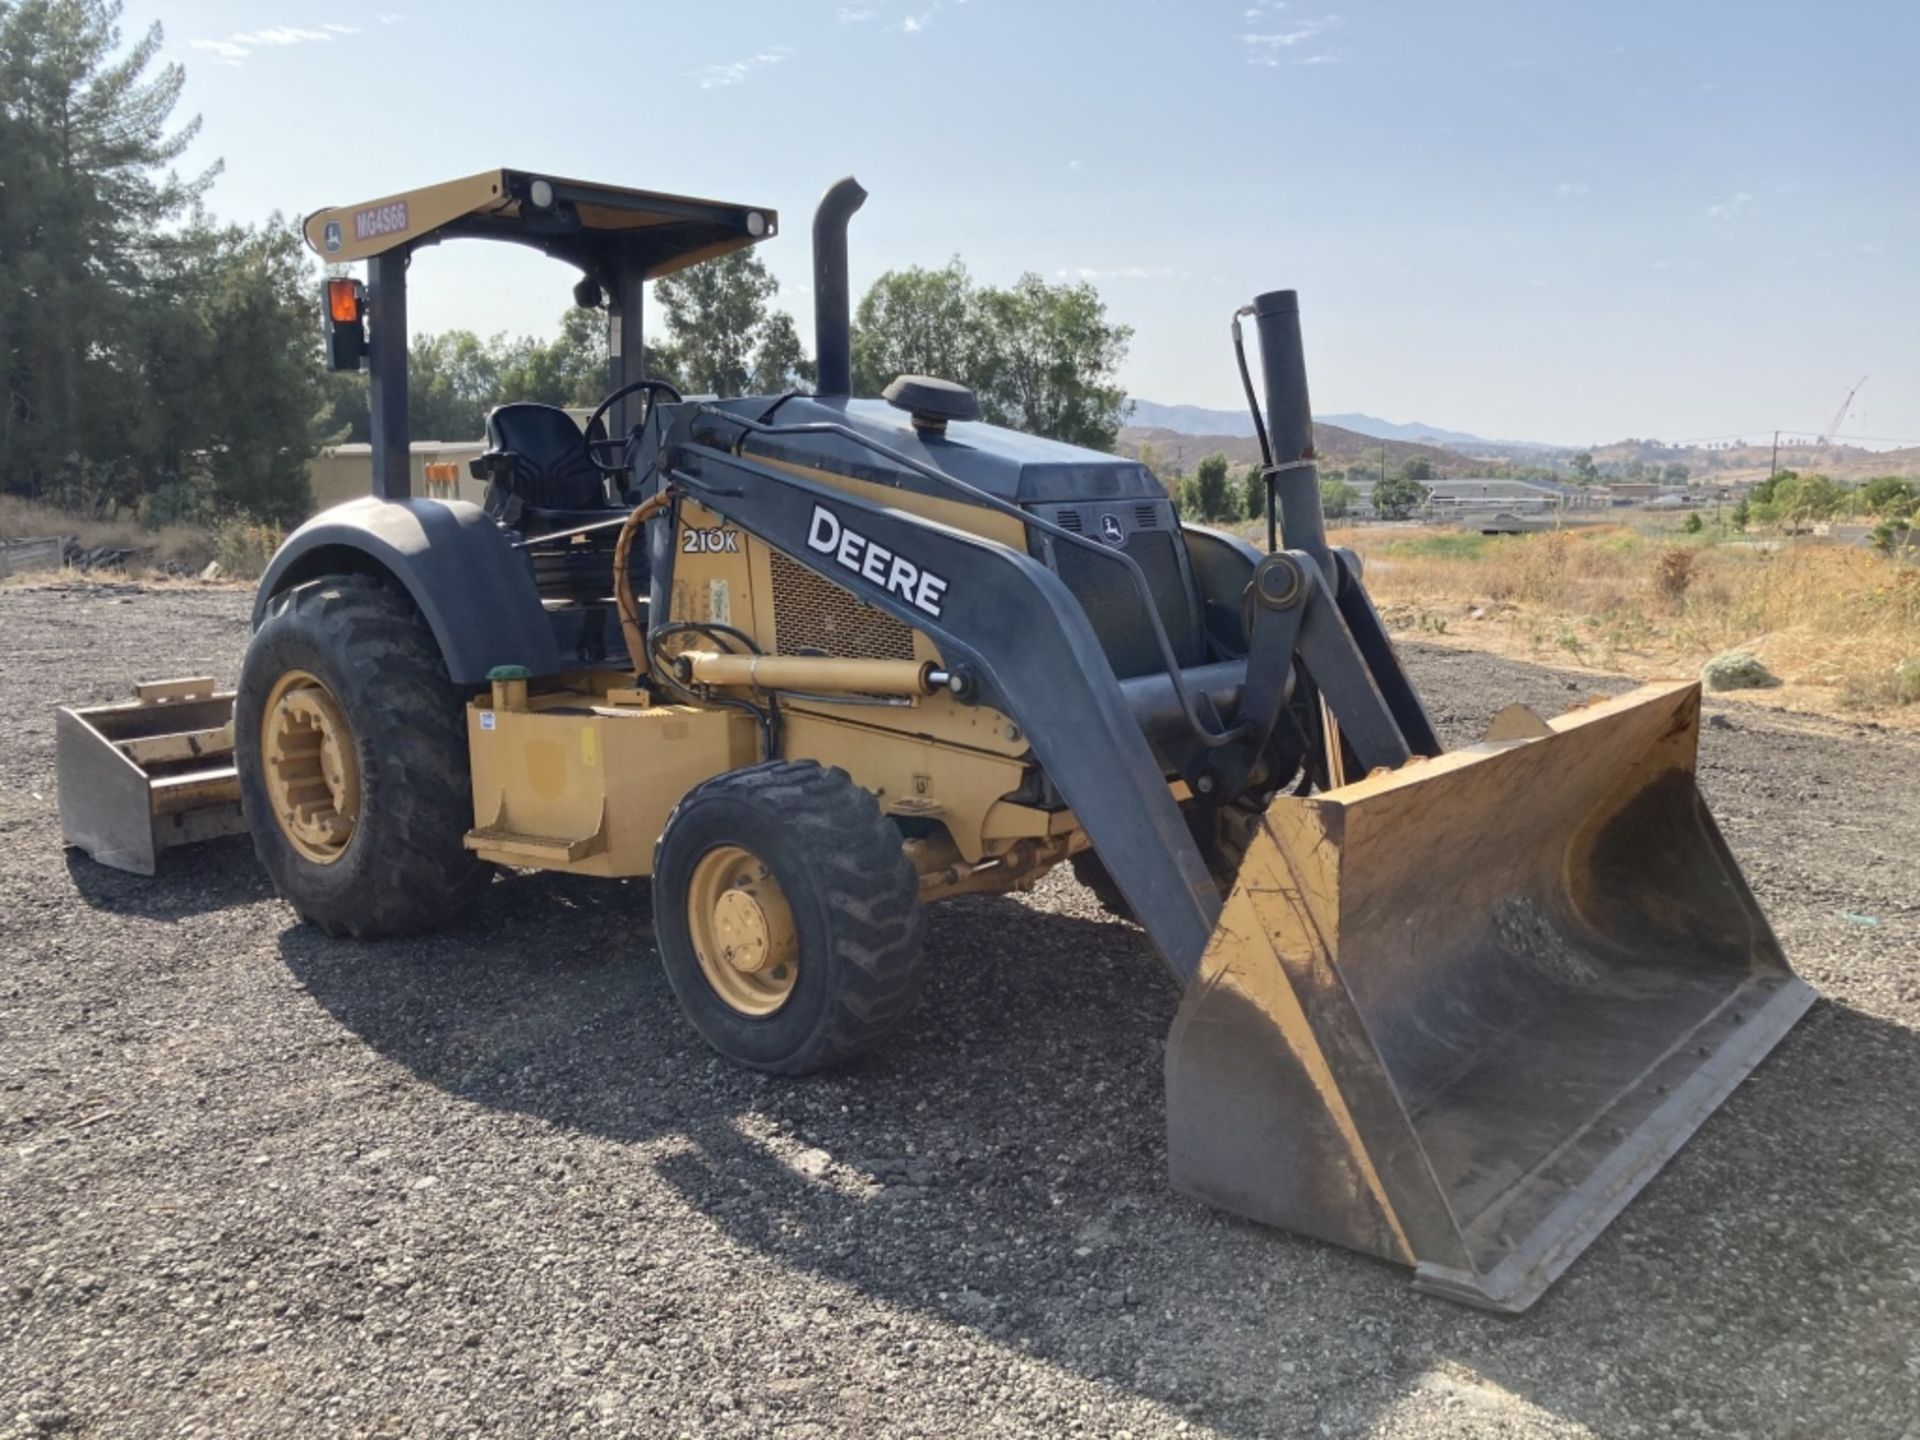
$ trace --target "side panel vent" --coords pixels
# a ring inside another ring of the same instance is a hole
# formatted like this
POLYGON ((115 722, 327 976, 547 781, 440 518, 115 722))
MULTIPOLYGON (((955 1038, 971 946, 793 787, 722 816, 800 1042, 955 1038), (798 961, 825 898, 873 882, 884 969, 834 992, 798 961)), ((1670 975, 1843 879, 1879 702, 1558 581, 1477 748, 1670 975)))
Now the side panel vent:
POLYGON ((1159 514, 1158 507, 1150 503, 1145 503, 1134 506, 1134 521, 1136 529, 1159 529, 1159 514))
POLYGON ((1084 521, 1079 509, 1063 508, 1056 511, 1054 517, 1055 522, 1062 528, 1076 534, 1084 533, 1084 521))
POLYGON ((915 659, 914 638, 911 627, 871 606, 777 550, 770 551, 775 634, 778 652, 791 655, 812 652, 845 658, 915 659))

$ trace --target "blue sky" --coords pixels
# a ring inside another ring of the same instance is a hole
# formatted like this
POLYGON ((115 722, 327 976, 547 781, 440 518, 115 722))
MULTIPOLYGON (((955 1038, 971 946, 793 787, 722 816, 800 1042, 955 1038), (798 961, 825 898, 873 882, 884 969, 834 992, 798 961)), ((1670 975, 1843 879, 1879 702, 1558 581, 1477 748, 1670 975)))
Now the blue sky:
MULTIPOLYGON (((1848 433, 1920 438, 1920 3, 1895 3, 1387 3, 1383 0, 1107 0, 706 0, 702 3, 304 3, 128 0, 128 30, 159 18, 205 126, 192 158, 226 160, 212 208, 238 220, 314 210, 501 165, 773 206, 786 234, 762 250, 810 335, 806 217, 827 182, 853 172, 873 193, 851 237, 856 292, 883 269, 959 256, 985 281, 1086 276, 1136 333, 1122 377, 1133 393, 1167 403, 1238 404, 1226 324, 1233 307, 1265 288, 1302 290, 1316 411, 1360 410, 1494 435, 1582 443, 1634 435, 1678 439, 1824 427, 1852 382, 1867 375, 1848 433)), ((422 256, 413 273, 415 326, 548 333, 567 302, 570 276, 555 263, 506 247, 451 244, 422 256)))

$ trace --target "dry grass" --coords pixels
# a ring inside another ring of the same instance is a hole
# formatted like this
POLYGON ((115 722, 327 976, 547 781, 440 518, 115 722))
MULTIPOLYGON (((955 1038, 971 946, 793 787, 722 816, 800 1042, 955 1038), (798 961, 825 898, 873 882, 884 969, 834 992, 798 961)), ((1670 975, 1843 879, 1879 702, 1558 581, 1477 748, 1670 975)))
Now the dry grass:
POLYGON ((1649 535, 1615 526, 1514 536, 1483 536, 1452 531, 1352 530, 1337 537, 1364 554, 1369 590, 1401 626, 1545 658, 1644 675, 1691 673, 1709 656, 1736 647, 1754 652, 1785 684, 1777 698, 1822 709, 1904 712, 1904 720, 1920 720, 1920 567, 1855 548, 1811 540, 1771 546, 1730 538, 1649 535))
POLYGON ((211 561, 218 561, 225 579, 256 579, 283 537, 278 527, 257 522, 246 516, 228 516, 208 524, 174 523, 148 527, 131 518, 98 519, 49 504, 0 495, 0 538, 72 537, 82 549, 127 548, 137 552, 128 569, 135 574, 143 570, 196 575, 211 561))

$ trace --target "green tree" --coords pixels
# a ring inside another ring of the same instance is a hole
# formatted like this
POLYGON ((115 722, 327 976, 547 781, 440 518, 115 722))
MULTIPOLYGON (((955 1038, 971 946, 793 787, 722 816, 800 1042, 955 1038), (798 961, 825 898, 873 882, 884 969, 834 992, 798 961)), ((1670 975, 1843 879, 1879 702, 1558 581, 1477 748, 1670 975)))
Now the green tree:
POLYGON ((958 256, 939 269, 911 267, 882 274, 861 298, 855 314, 852 341, 853 379, 855 394, 877 395, 900 374, 925 374, 980 388, 984 328, 977 291, 958 256))
POLYGON ((1569 461, 1569 468, 1575 484, 1591 484, 1598 480, 1598 473, 1592 454, 1586 451, 1581 451, 1574 454, 1569 461))
POLYGON ((1261 465, 1256 462, 1249 465, 1242 479, 1242 491, 1244 514, 1247 519, 1261 519, 1265 517, 1267 508, 1267 487, 1264 479, 1261 465))
POLYGON ((1682 527, 1685 533, 1692 534, 1700 534, 1704 528, 1704 523, 1698 511, 1694 511, 1689 513, 1682 527))
POLYGON ((499 358, 499 401, 529 401, 573 408, 594 407, 609 392, 609 349, 608 316, 597 308, 570 307, 562 315, 559 334, 547 343, 524 337, 506 344, 499 358))
POLYGON ((1328 519, 1345 518, 1351 513, 1359 498, 1360 493, 1357 488, 1343 480, 1324 477, 1320 482, 1320 488, 1323 511, 1328 519))
POLYGON ((1920 489, 1913 480, 1903 476, 1887 475, 1872 478, 1863 483, 1858 492, 1859 501, 1865 512, 1872 515, 1898 519, 1912 515, 1920 501, 1920 489))
POLYGON ((149 474, 190 476, 211 512, 242 511, 281 523, 300 519, 310 506, 306 467, 322 438, 324 396, 315 319, 316 271, 296 225, 275 216, 263 228, 194 225, 179 236, 183 265, 156 278, 146 306, 146 371, 156 414, 166 429, 138 435, 138 450, 148 457, 149 474), (188 360, 176 350, 182 332, 193 335, 200 353, 188 360))
POLYGON ((1373 508, 1380 518, 1391 520, 1406 519, 1427 502, 1428 492, 1416 479, 1402 472, 1376 482, 1372 495, 1373 508))
POLYGON ((769 316, 755 355, 752 391, 759 394, 777 394, 811 385, 816 377, 815 367, 807 357, 790 314, 781 310, 769 316))
POLYGON ((1766 505, 1772 503, 1778 490, 1783 484, 1790 485, 1798 481, 1797 472, 1790 470, 1777 472, 1756 483, 1749 493, 1749 497, 1755 505, 1766 505))
POLYGON ((146 276, 173 225, 187 215, 219 168, 183 180, 172 167, 198 130, 197 118, 172 129, 171 118, 185 78, 179 64, 154 67, 163 39, 157 23, 123 49, 118 4, 102 0, 16 0, 0 6, 0 376, 0 484, 17 493, 67 492, 86 477, 100 477, 105 498, 126 498, 155 480, 151 459, 138 449, 148 410, 140 358, 144 347, 146 276))
POLYGON ((1691 472, 1686 464, 1678 462, 1669 462, 1663 467, 1662 476, 1665 483, 1672 485, 1684 484, 1689 478, 1691 472))
POLYGON ((655 294, 668 332, 653 372, 690 394, 734 396, 762 391, 761 380, 781 380, 765 389, 782 390, 813 372, 800 347, 790 316, 770 308, 779 284, 755 251, 743 250, 678 271, 655 282, 655 294))
POLYGON ((1761 523, 1791 526, 1828 519, 1843 507, 1847 499, 1847 492, 1824 475, 1784 471, 1755 486, 1751 499, 1751 517, 1761 523))
POLYGON ((1752 521, 1752 509, 1749 499, 1743 496, 1735 505, 1730 516, 1731 523, 1736 530, 1744 532, 1752 521))
POLYGON ((1096 289, 1089 283, 1051 285, 1030 273, 1008 289, 987 289, 980 296, 988 348, 980 390, 984 418, 1034 434, 1104 450, 1113 445, 1126 409, 1126 391, 1113 379, 1132 335, 1131 327, 1110 323, 1096 289))
POLYGON ((1234 506, 1228 483, 1228 461, 1223 454, 1215 453, 1201 460, 1197 466, 1189 493, 1189 504, 1196 518, 1204 522, 1217 522, 1233 518, 1234 506))
POLYGON ((1405 479, 1418 482, 1426 482, 1433 478, 1433 467, 1430 459, 1423 455, 1415 455, 1408 458, 1401 467, 1400 473, 1405 479))
POLYGON ((1089 284, 1050 284, 1030 273, 1005 289, 975 285, 958 258, 939 270, 912 269, 886 273, 867 291, 857 310, 853 342, 855 391, 872 395, 899 373, 933 374, 970 386, 979 397, 983 418, 1035 434, 1102 449, 1112 447, 1126 411, 1125 392, 1113 379, 1132 335, 1131 328, 1109 321, 1097 291, 1089 284))
POLYGON ((501 381, 505 336, 484 340, 469 331, 455 330, 434 334, 415 335, 410 342, 408 361, 408 427, 414 440, 465 441, 481 437, 486 412, 504 399, 501 381))

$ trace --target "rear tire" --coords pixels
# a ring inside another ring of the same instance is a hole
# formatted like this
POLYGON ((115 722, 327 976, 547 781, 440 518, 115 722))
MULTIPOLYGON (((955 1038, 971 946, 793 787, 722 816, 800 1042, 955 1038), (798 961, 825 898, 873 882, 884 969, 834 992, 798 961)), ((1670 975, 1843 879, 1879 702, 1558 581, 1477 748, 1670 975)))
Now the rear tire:
POLYGON ((899 832, 845 773, 808 762, 771 762, 726 773, 689 791, 668 819, 656 849, 653 884, 656 940, 669 983, 692 1025, 715 1050, 737 1063, 772 1073, 799 1075, 842 1062, 874 1046, 908 1014, 918 991, 925 927, 916 873, 905 855, 899 832), (712 919, 716 895, 734 911, 712 919), (732 891, 755 900, 749 910, 732 891))
POLYGON ((332 934, 368 939, 419 933, 440 926, 472 905, 491 878, 491 870, 461 843, 473 817, 463 695, 451 682, 433 635, 409 599, 364 576, 341 576, 305 584, 275 597, 247 650, 235 702, 235 752, 242 806, 258 856, 280 893, 303 919, 332 934), (282 712, 290 686, 305 688, 308 713, 325 714, 337 759, 330 813, 351 830, 343 844, 316 843, 313 828, 290 818, 285 767, 291 753, 282 712))

